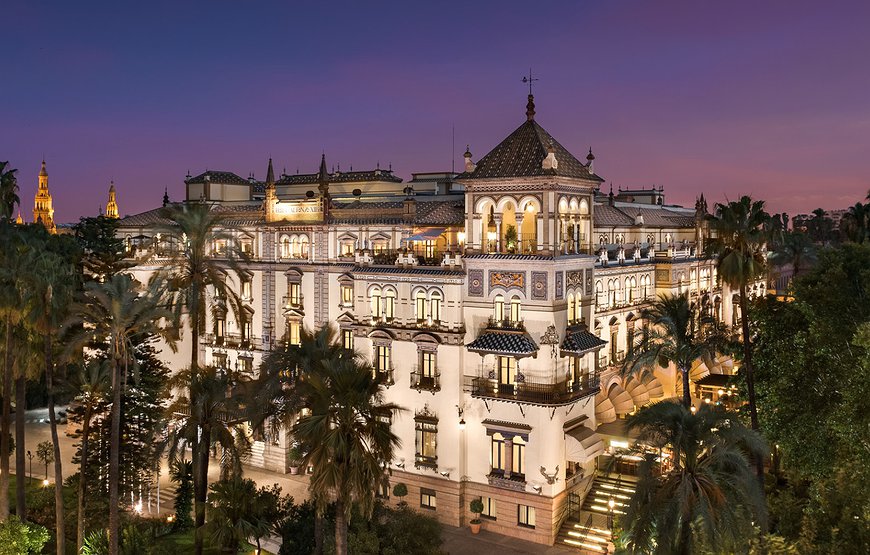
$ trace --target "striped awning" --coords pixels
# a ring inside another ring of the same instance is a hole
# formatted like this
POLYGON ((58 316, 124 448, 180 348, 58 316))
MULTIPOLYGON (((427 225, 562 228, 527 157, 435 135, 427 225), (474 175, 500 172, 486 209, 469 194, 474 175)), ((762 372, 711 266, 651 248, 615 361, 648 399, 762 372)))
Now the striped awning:
POLYGON ((590 423, 584 417, 577 420, 583 420, 573 425, 566 424, 565 428, 566 448, 566 459, 572 461, 582 463, 586 462, 603 453, 605 449, 605 445, 603 439, 592 429, 586 424, 590 423))
POLYGON ((614 406, 612 402, 609 398, 606 392, 602 390, 596 397, 595 414, 598 425, 606 423, 614 422, 617 418, 614 406))
POLYGON ((614 384, 608 391, 608 396, 614 407, 614 409, 617 415, 622 415, 631 413, 634 409, 634 403, 632 398, 619 384, 614 384))

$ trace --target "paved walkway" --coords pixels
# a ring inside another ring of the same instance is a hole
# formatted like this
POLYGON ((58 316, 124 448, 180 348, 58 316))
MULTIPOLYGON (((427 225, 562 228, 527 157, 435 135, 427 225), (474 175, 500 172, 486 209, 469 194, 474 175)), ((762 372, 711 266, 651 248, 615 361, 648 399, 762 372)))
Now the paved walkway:
POLYGON ((577 555, 578 551, 557 545, 548 546, 530 542, 482 530, 476 535, 472 534, 468 527, 459 528, 442 524, 442 536, 444 540, 442 550, 451 555, 471 554, 475 555, 494 554, 527 554, 550 555, 577 555))

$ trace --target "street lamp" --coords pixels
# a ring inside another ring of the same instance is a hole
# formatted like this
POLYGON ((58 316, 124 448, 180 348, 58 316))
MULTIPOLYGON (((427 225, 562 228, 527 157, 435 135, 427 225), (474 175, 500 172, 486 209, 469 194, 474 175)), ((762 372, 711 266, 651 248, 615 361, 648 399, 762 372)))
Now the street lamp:
POLYGON ((613 521, 614 517, 613 516, 615 504, 615 499, 611 496, 609 499, 607 504, 609 509, 608 514, 608 524, 611 534, 613 531, 613 521))
POLYGON ((32 463, 33 455, 31 451, 29 450, 28 449, 26 454, 29 460, 29 467, 30 469, 29 474, 29 478, 32 482, 32 463))

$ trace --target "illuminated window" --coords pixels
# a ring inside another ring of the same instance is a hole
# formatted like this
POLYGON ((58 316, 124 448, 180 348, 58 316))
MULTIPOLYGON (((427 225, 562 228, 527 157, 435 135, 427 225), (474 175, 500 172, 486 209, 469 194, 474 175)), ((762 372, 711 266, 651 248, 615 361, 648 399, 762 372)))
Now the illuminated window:
POLYGON ((393 320, 395 316, 395 306, 396 294, 395 290, 391 289, 386 289, 384 297, 384 312, 385 318, 389 321, 393 320))
POLYGON ((286 236, 281 237, 281 243, 280 256, 283 258, 289 258, 291 253, 291 246, 290 239, 286 236))
POLYGON ((494 313, 494 319, 499 322, 504 320, 505 310, 504 302, 504 298, 501 294, 495 296, 494 313))
POLYGON ((437 422, 433 422, 428 420, 424 421, 417 419, 415 423, 416 466, 422 466, 433 467, 437 466, 437 422))
POLYGON ((300 306, 302 298, 301 289, 301 284, 296 282, 292 282, 288 284, 289 294, 288 293, 289 300, 290 306, 300 306))
POLYGON ((432 321, 436 323, 441 322, 441 310, 442 296, 440 292, 434 291, 431 296, 430 303, 430 316, 432 321))
POLYGON ((415 295, 415 316, 418 321, 422 321, 426 319, 426 305, 427 303, 425 291, 421 290, 418 290, 415 295))
POLYGON ((422 508, 434 510, 436 509, 436 492, 433 490, 425 488, 421 488, 420 500, 421 498, 420 504, 422 508))
POLYGON ((510 302, 510 320, 513 322, 521 322, 521 302, 519 296, 513 296, 510 302))
POLYGON ((525 475, 525 451, 526 445, 524 440, 519 436, 514 436, 512 444, 512 475, 525 475))
POLYGON ((341 293, 342 305, 346 307, 352 306, 353 302, 353 287, 349 285, 341 285, 341 293))
POLYGON ((534 528, 535 526, 535 508, 530 506, 524 505, 518 505, 518 524, 525 527, 534 528))
POLYGON ((516 358, 505 356, 498 356, 498 369, 499 383, 503 385, 516 385, 517 363, 516 358))
POLYGON ((496 520, 497 516, 496 504, 496 500, 490 497, 481 497, 481 501, 483 505, 484 509, 479 516, 492 520, 496 520))
POLYGON ((344 348, 348 350, 354 350, 354 339, 353 330, 349 329, 342 330, 342 343, 344 348))
POLYGON ((225 337, 226 324, 225 320, 221 315, 215 319, 215 334, 217 338, 222 339, 225 337))
POLYGON ((252 284, 251 280, 247 278, 243 278, 241 284, 241 295, 243 299, 248 300, 252 300, 252 284))
POLYGON ((389 345, 378 345, 375 347, 376 351, 376 361, 375 368, 378 373, 388 373, 391 367, 391 363, 390 359, 391 355, 391 349, 389 345))
POLYGON ((494 471, 498 471, 505 472, 506 468, 505 466, 506 462, 505 441, 504 437, 499 433, 494 433, 491 437, 491 466, 494 471))
POLYGON ((297 321, 290 321, 289 324, 289 336, 288 340, 291 345, 300 345, 301 341, 300 334, 301 336, 301 323, 297 321))
POLYGON ((373 288, 370 293, 370 303, 372 318, 376 320, 380 318, 382 311, 382 303, 381 290, 378 288, 373 288))

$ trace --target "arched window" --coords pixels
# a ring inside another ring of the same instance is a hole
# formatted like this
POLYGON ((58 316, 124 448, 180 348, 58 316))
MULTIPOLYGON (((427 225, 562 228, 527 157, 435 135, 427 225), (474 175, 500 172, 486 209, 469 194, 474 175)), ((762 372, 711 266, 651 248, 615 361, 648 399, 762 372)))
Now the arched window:
POLYGON ((504 308, 504 297, 500 294, 496 296, 494 302, 494 319, 500 322, 504 320, 505 313, 504 308))
POLYGON ((291 257, 295 258, 299 257, 300 248, 299 243, 299 239, 297 236, 293 236, 291 240, 290 253, 291 257))
POLYGON ((575 306, 574 297, 573 293, 569 293, 567 297, 567 308, 568 316, 567 314, 569 324, 573 324, 575 321, 575 306))
POLYGON ((309 258, 309 240, 307 235, 300 236, 300 250, 299 257, 305 259, 309 258))
POLYGON ((596 304, 600 305, 604 304, 606 299, 604 291, 604 287, 602 281, 597 281, 595 286, 596 296, 596 304))
POLYGON ((510 320, 515 323, 521 321, 521 302, 519 296, 512 296, 510 303, 510 320))
POLYGON ((635 290, 637 285, 636 278, 632 277, 626 280, 627 284, 626 298, 628 302, 633 302, 635 299, 635 290))
POLYGON ((441 319, 441 310, 442 294, 438 291, 433 291, 431 295, 430 304, 430 315, 432 323, 438 323, 441 319))
POLYGON ((290 239, 286 236, 282 236, 281 241, 280 257, 285 258, 289 258, 291 250, 290 247, 290 239))
POLYGON ((607 303, 609 307, 615 305, 616 299, 616 282, 613 280, 608 280, 607 292, 608 296, 608 301, 607 303))
POLYGON ((427 319, 427 306, 426 293, 421 289, 416 292, 415 297, 415 313, 417 321, 421 322, 427 319))
POLYGON ((384 314, 387 321, 393 320, 395 316, 395 307, 396 293, 394 289, 386 289, 384 293, 384 314))
POLYGON ((382 311, 382 299, 381 292, 380 288, 376 287, 371 290, 370 295, 370 302, 372 318, 376 320, 380 318, 382 311))

